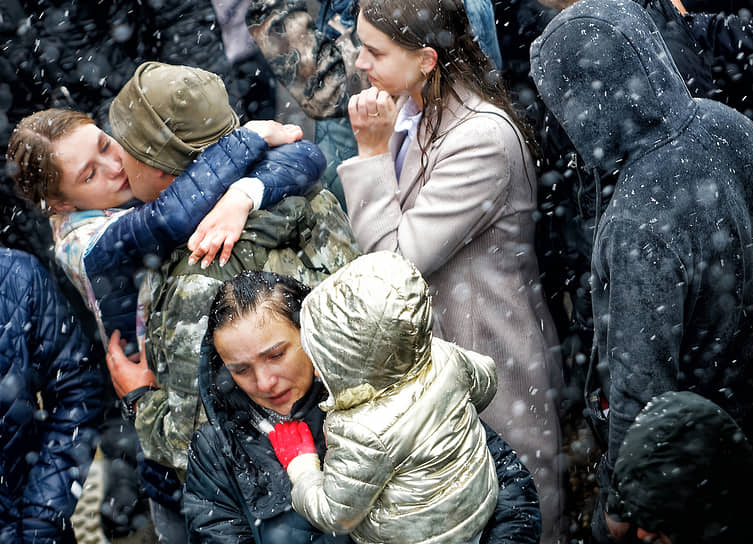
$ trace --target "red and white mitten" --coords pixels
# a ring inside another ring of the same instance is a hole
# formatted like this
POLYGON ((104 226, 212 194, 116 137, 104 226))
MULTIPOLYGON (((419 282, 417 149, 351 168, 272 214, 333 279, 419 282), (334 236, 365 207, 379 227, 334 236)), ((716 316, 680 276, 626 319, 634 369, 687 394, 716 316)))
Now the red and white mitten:
POLYGON ((307 424, 301 421, 290 421, 277 424, 274 429, 268 436, 278 459, 286 470, 293 484, 301 476, 307 472, 320 470, 319 461, 312 435, 307 424))

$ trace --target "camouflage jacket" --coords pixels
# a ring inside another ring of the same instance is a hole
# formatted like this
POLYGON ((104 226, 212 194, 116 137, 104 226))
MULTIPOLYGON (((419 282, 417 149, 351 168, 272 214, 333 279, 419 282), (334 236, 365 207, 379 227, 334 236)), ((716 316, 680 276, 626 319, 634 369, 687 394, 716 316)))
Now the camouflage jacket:
POLYGON ((360 42, 356 39, 350 7, 353 0, 339 0, 322 2, 319 24, 306 10, 306 0, 252 0, 246 18, 250 32, 279 82, 285 86, 307 115, 315 119, 347 116, 347 107, 350 94, 355 94, 369 86, 365 73, 354 68, 360 42))
POLYGON ((345 215, 334 196, 327 190, 316 190, 305 197, 288 197, 268 211, 255 211, 250 214, 241 237, 234 247, 231 258, 223 268, 216 261, 203 271, 199 265, 188 265, 189 252, 184 246, 176 250, 171 257, 159 270, 161 281, 144 283, 154 285, 146 330, 145 348, 148 360, 161 389, 146 394, 138 402, 136 429, 146 457, 177 469, 183 476, 187 465, 187 449, 194 431, 206 420, 198 393, 197 374, 201 344, 206 328, 208 312, 220 283, 247 269, 257 269, 290 275, 311 286, 316 285, 331 273, 353 259, 360 253, 345 215))
MULTIPOLYGON (((306 11, 307 0, 251 0, 246 17, 250 32, 277 79, 291 94, 306 114, 315 119, 347 116, 348 97, 370 86, 364 72, 354 67, 360 44, 355 33, 355 10, 358 0, 321 0, 317 21, 306 11)), ((501 66, 502 62, 491 0, 463 0, 473 30, 483 49, 497 67, 501 66)))

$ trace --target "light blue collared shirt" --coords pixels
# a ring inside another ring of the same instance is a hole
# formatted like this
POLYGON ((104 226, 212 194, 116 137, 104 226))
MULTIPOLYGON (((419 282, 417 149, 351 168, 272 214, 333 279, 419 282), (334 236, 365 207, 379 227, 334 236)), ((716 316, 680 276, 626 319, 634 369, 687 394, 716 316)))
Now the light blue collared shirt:
POLYGON ((422 113, 412 98, 408 98, 398 114, 395 122, 394 133, 405 133, 404 137, 395 159, 395 170, 398 181, 400 176, 407 151, 412 141, 416 138, 419 125, 422 117, 422 113))

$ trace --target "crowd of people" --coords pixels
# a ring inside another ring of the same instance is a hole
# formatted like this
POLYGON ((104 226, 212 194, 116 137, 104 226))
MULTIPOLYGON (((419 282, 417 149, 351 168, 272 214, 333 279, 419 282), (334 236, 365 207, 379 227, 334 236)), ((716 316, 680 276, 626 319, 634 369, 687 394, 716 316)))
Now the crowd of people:
POLYGON ((394 543, 744 542, 753 535, 741 511, 753 476, 753 344, 751 263, 753 259, 753 24, 747 8, 668 0, 322 0, 318 15, 302 0, 146 2, 100 15, 87 3, 13 1, 0 8, 0 35, 7 54, 0 61, 3 146, 4 219, 0 303, 6 325, 0 338, 0 534, 4 542, 75 543, 70 520, 97 446, 115 463, 100 514, 110 539, 134 531, 134 515, 149 515, 159 542, 394 543), (275 122, 270 89, 282 84, 316 124, 312 143, 298 126, 275 122), (588 454, 602 457, 597 467, 575 461, 572 425, 592 437, 588 454), (576 472, 592 491, 584 502, 570 481, 576 472), (149 11, 153 22, 141 28, 130 16, 149 11))

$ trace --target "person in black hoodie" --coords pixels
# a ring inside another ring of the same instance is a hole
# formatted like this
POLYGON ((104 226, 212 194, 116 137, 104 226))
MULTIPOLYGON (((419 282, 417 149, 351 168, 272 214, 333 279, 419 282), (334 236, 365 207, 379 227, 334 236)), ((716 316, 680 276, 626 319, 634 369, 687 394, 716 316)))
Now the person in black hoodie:
MULTIPOLYGON (((557 13, 575 0, 505 0, 495 2, 498 39, 503 52, 502 78, 509 83, 513 99, 526 113, 535 128, 540 157, 535 246, 542 274, 541 280, 560 340, 567 386, 563 395, 563 428, 568 465, 570 490, 567 512, 571 520, 571 538, 579 539, 589 534, 592 488, 587 482, 600 451, 595 445, 583 417, 583 390, 593 338, 593 325, 589 284, 591 247, 596 203, 595 182, 591 171, 586 169, 564 130, 541 100, 530 76, 530 45, 557 13)), ((717 96, 711 56, 704 52, 672 0, 633 0, 649 13, 665 39, 685 81, 691 86, 691 93, 700 97, 717 96)), ((608 203, 608 194, 617 179, 610 174, 601 176, 600 181, 606 194, 600 201, 601 207, 608 203)))
POLYGON ((753 541, 753 527, 747 517, 750 490, 753 485, 753 448, 732 418, 714 403, 694 393, 685 391, 665 393, 651 400, 641 412, 628 430, 617 459, 608 502, 610 512, 616 512, 636 529, 636 536, 644 541, 677 544, 697 543, 708 544, 734 544, 753 541))
MULTIPOLYGON (((581 411, 580 389, 585 376, 585 362, 590 351, 593 331, 588 284, 593 223, 595 214, 594 181, 563 129, 537 95, 535 86, 530 77, 529 49, 531 44, 557 12, 577 0, 506 0, 495 2, 498 40, 503 51, 502 76, 508 82, 516 105, 523 107, 536 130, 540 155, 536 242, 536 250, 542 273, 542 281, 561 342, 568 388, 565 395, 566 411, 572 408, 577 419, 581 411)), ((659 29, 686 83, 695 97, 726 98, 716 88, 712 51, 704 51, 690 25, 683 17, 672 0, 633 0, 647 11, 659 29)), ((604 174, 601 181, 608 193, 615 181, 613 176, 604 174)), ((606 197, 601 200, 602 206, 608 202, 606 197)))
POLYGON ((596 350, 594 356, 609 403, 608 451, 599 468, 601 499, 594 517, 594 535, 598 543, 606 541, 605 515, 601 512, 619 447, 628 427, 648 399, 667 390, 692 390, 718 403, 734 418, 749 437, 753 431, 751 368, 753 325, 745 316, 753 301, 753 284, 749 273, 753 257, 752 182, 753 150, 747 144, 753 135, 753 121, 718 102, 692 97, 652 19, 632 1, 582 0, 556 16, 532 46, 531 71, 542 99, 560 122, 597 181, 605 173, 618 170, 617 183, 609 205, 597 222, 591 268, 596 350))
MULTIPOLYGON (((587 280, 591 248, 588 233, 592 231, 595 212, 594 181, 559 124, 540 102, 528 77, 528 57, 520 59, 519 51, 528 51, 531 43, 553 16, 554 9, 561 11, 578 0, 510 0, 496 4, 499 43, 506 53, 502 71, 505 80, 509 82, 516 103, 523 106, 536 127, 541 153, 541 169, 537 234, 537 251, 543 272, 542 282, 547 292, 566 361, 579 353, 588 353, 592 328, 587 280)), ((743 11, 728 16, 721 13, 687 13, 679 0, 633 0, 647 11, 658 28, 692 96, 717 100, 753 118, 753 24, 743 11)), ((608 173, 600 179, 606 196, 600 202, 605 205, 615 180, 608 173)))

